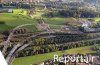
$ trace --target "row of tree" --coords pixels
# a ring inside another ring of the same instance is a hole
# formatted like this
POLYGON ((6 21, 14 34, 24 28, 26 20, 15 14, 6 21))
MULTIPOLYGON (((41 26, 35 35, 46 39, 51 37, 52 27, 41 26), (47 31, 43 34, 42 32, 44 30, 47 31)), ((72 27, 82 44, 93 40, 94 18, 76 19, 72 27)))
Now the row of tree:
POLYGON ((55 13, 56 12, 51 12, 44 14, 45 16, 50 17, 56 17, 60 16, 65 17, 73 17, 80 18, 78 17, 83 18, 92 18, 100 16, 100 14, 92 11, 87 11, 75 10, 62 10, 60 11, 59 11, 55 13))
POLYGON ((62 35, 57 37, 51 38, 37 38, 33 40, 33 43, 35 44, 31 45, 25 49, 21 51, 17 54, 17 57, 30 56, 40 54, 52 52, 59 51, 63 51, 68 49, 80 47, 94 45, 95 44, 99 44, 100 42, 100 40, 96 40, 96 38, 95 40, 90 40, 90 38, 92 39, 94 37, 95 38, 95 36, 87 35, 89 36, 85 35, 76 35, 78 36, 72 35, 68 35, 62 36, 62 35), (89 40, 85 40, 88 39, 89 39, 89 40))

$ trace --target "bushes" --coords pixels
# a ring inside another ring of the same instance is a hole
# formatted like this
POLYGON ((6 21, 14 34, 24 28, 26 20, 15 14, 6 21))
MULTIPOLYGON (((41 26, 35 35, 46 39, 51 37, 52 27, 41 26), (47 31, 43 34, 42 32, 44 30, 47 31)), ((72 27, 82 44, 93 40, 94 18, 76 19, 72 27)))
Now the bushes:
POLYGON ((5 24, 5 22, 4 21, 0 21, 0 24, 5 24))
POLYGON ((42 15, 48 17, 53 17, 60 16, 58 12, 49 12, 42 15))
POLYGON ((59 45, 55 44, 51 44, 47 45, 37 46, 29 47, 24 50, 20 52, 19 52, 17 57, 30 56, 40 54, 52 52, 59 51, 63 51, 67 49, 70 49, 79 47, 88 46, 96 44, 99 44, 100 42, 100 40, 95 40, 91 41, 86 41, 82 42, 84 41, 79 42, 67 43, 62 43, 61 45, 57 44, 59 45), (98 42, 95 42, 96 41, 98 42))

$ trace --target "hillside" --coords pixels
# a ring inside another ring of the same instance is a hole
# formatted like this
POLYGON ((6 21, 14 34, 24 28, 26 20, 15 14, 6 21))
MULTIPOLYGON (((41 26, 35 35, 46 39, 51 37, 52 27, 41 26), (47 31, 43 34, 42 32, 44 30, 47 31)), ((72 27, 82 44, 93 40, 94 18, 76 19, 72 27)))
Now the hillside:
MULTIPOLYGON (((64 54, 64 53, 60 51, 56 51, 58 52, 55 52, 43 54, 36 55, 27 57, 16 58, 13 63, 12 65, 28 65, 32 64, 39 63, 46 60, 54 58, 53 57, 53 55, 58 54, 56 55, 60 55, 64 54)), ((85 46, 87 47, 82 47, 68 50, 65 51, 65 53, 72 54, 78 54, 76 53, 85 54, 90 53, 94 53, 96 52, 90 49, 94 47, 92 46, 85 46), (87 51, 86 52, 86 50, 87 50, 87 51)))

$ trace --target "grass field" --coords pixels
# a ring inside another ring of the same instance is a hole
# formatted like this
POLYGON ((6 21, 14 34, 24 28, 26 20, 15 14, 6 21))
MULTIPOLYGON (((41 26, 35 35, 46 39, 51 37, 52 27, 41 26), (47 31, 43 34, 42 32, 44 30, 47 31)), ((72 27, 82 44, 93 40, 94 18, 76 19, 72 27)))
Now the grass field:
POLYGON ((0 32, 10 30, 14 27, 19 26, 17 25, 28 24, 30 23, 31 24, 35 24, 36 23, 35 20, 31 19, 28 15, 27 17, 27 11, 22 9, 16 9, 12 11, 14 12, 12 13, 0 13, 0 22, 5 22, 5 24, 0 24, 0 32))
MULTIPOLYGON (((36 20, 32 19, 30 18, 32 17, 27 16, 27 10, 21 9, 15 9, 14 8, 13 13, 0 13, 0 22, 5 22, 5 24, 0 24, 0 32, 10 30, 15 27, 19 25, 26 24, 30 24, 28 23, 32 24, 36 24, 38 22, 36 20)), ((55 24, 59 25, 64 23, 65 18, 62 18, 56 17, 54 18, 44 18, 45 22, 49 24, 55 24)), ((32 16, 37 17, 42 17, 40 16, 44 13, 36 12, 35 15, 32 16)), ((57 29, 59 27, 57 26, 56 26, 57 29)), ((56 27, 55 26, 53 27, 54 28, 56 27)))
POLYGON ((95 18, 93 19, 97 22, 100 22, 100 18, 95 18))
POLYGON ((44 18, 44 21, 49 24, 59 25, 64 23, 64 19, 66 18, 53 17, 55 18, 44 18))
POLYGON ((21 27, 27 29, 28 32, 33 32, 33 33, 38 31, 38 30, 35 25, 31 25, 27 26, 21 27))
POLYGON ((0 32, 3 31, 7 31, 12 29, 13 27, 3 24, 0 24, 0 32))
POLYGON ((0 15, 0 21, 6 22, 5 23, 6 25, 11 26, 17 26, 22 24, 31 23, 35 23, 34 20, 33 20, 27 16, 25 16, 18 14, 7 13, 3 13, 1 14, 0 15))
POLYGON ((69 18, 61 17, 54 17, 50 18, 46 17, 48 18, 44 17, 44 21, 49 24, 60 25, 64 24, 65 20, 67 20, 76 19, 72 17, 69 18))
POLYGON ((32 64, 39 63, 48 59, 52 59, 55 54, 60 55, 65 54, 63 53, 74 54, 80 53, 83 54, 90 53, 94 53, 96 52, 90 49, 94 46, 85 46, 87 47, 73 48, 75 49, 66 50, 64 53, 60 51, 54 52, 43 54, 36 55, 27 57, 16 58, 14 61, 12 65, 28 65, 32 64))

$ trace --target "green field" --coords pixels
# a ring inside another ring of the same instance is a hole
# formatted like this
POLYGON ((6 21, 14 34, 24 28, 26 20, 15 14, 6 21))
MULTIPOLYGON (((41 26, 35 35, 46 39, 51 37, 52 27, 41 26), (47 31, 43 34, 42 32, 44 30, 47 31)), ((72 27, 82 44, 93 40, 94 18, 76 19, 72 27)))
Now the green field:
MULTIPOLYGON (((12 13, 0 13, 0 22, 6 22, 4 24, 0 24, 0 32, 1 32, 5 31, 10 30, 15 27, 19 25, 26 24, 35 24, 38 22, 34 19, 33 19, 27 15, 28 11, 24 9, 14 9, 12 13)), ((43 18, 45 22, 45 23, 50 24, 56 25, 60 25, 64 24, 65 20, 69 20, 74 19, 76 18, 71 18, 57 17, 50 17, 52 18, 48 17, 43 17, 43 18)), ((34 12, 33 18, 37 18, 42 17, 42 14, 44 13, 40 12, 36 12, 35 14, 34 12)), ((61 27, 59 26, 51 26, 51 28, 57 29, 61 27)), ((94 18, 94 20, 98 22, 99 20, 100 22, 100 18, 94 18)))
POLYGON ((43 54, 36 55, 27 57, 16 58, 13 63, 12 65, 28 65, 32 64, 39 63, 48 59, 52 59, 55 54, 60 55, 65 54, 63 53, 74 54, 81 53, 81 54, 94 53, 96 52, 90 49, 94 46, 85 46, 87 47, 73 48, 75 49, 66 50, 64 53, 60 51, 54 52, 43 54))
POLYGON ((34 20, 33 21, 30 17, 19 14, 6 13, 1 13, 0 16, 0 21, 5 22, 6 25, 11 26, 15 26, 28 23, 35 23, 34 20))
MULTIPOLYGON (((4 24, 0 24, 0 32, 10 30, 15 27, 19 25, 26 24, 35 24, 38 22, 34 19, 33 19, 27 15, 27 10, 21 9, 15 9, 14 8, 13 13, 0 13, 0 22, 6 22, 4 24)), ((68 19, 72 19, 70 18, 65 18, 55 17, 51 18, 45 17, 43 18, 45 22, 45 23, 50 24, 59 25, 64 24, 64 20, 68 19)), ((37 17, 42 17, 40 16, 44 13, 36 12, 35 15, 32 16, 37 17)), ((59 26, 52 26, 50 27, 56 29, 57 27, 57 29, 61 27, 59 26)))
MULTIPOLYGON (((15 9, 14 8, 13 13, 0 13, 0 22, 4 22, 4 24, 0 24, 0 32, 1 32, 5 31, 10 30, 15 27, 19 25, 26 24, 35 24, 38 22, 34 19, 33 19, 27 15, 27 10, 21 9, 15 9)), ((45 22, 49 24, 63 24, 65 18, 44 18, 45 22)), ((39 12, 35 13, 36 14, 32 16, 36 17, 40 17, 43 13, 40 13, 39 12)), ((54 28, 57 27, 59 26, 54 26, 54 28)))
POLYGON ((17 9, 13 10, 13 13, 0 13, 0 22, 4 22, 4 24, 0 24, 0 32, 10 30, 15 27, 19 25, 26 24, 30 24, 28 23, 33 24, 37 23, 34 21, 36 20, 31 19, 28 15, 27 17, 27 11, 22 9, 17 9))
MULTIPOLYGON (((5 22, 3 23, 4 24, 0 23, 0 32, 1 32, 5 31, 10 30, 19 25, 26 24, 30 24, 28 23, 33 24, 35 25, 30 26, 27 26, 23 28, 28 28, 28 32, 29 31, 33 32, 38 30, 37 29, 35 26, 36 23, 38 22, 34 19, 33 19, 26 14, 28 13, 27 10, 23 9, 15 9, 14 8, 13 13, 0 13, 0 22, 5 22)), ((49 53, 36 55, 27 57, 16 58, 13 63, 12 65, 28 65, 42 62, 43 61, 50 59, 52 59, 54 54, 60 55, 64 54, 63 52, 59 51, 55 52, 53 52, 49 53)), ((71 18, 57 17, 53 17, 51 18, 47 17, 43 17, 45 23, 50 24, 50 28, 53 29, 58 29, 62 27, 60 25, 64 24, 65 20, 69 20, 74 19, 76 18, 71 18)), ((71 49, 65 51, 65 53, 71 54, 75 54, 79 53, 83 54, 90 53, 94 53, 96 52, 90 49, 94 46, 85 46, 87 47, 83 47, 71 49)), ((43 13, 40 12, 36 12, 33 16, 33 18, 37 18, 41 17, 43 13)), ((98 22, 100 21, 100 18, 94 18, 95 21, 98 22)))
POLYGON ((27 12, 28 14, 27 10, 23 9, 14 9, 13 12, 13 14, 19 14, 27 16, 27 12))
POLYGON ((64 21, 66 18, 53 17, 54 18, 44 18, 45 23, 57 25, 60 25, 64 23, 64 21))
POLYGON ((95 18, 93 19, 97 22, 100 22, 100 18, 95 18))

